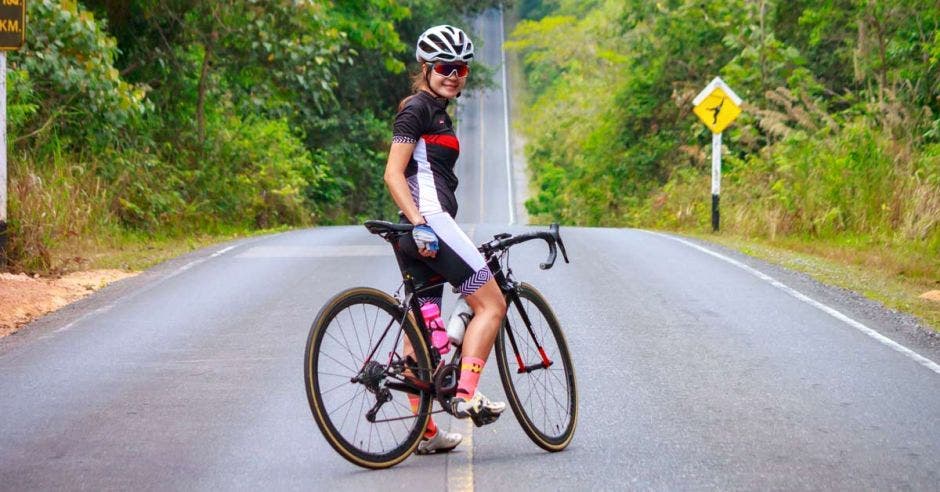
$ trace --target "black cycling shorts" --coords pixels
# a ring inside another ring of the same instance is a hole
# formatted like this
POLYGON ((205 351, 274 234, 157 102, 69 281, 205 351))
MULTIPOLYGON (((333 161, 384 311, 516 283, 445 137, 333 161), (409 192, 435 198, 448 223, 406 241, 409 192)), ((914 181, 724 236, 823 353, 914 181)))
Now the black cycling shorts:
MULTIPOLYGON (((425 220, 438 237, 439 249, 435 258, 424 257, 419 254, 414 240, 410 234, 402 236, 399 242, 399 247, 403 254, 406 269, 412 276, 417 287, 445 279, 458 290, 460 294, 465 296, 472 295, 493 276, 477 248, 448 213, 438 213, 425 216, 425 220)), ((443 285, 437 288, 422 292, 419 297, 420 302, 433 301, 440 304, 443 291, 443 285)))

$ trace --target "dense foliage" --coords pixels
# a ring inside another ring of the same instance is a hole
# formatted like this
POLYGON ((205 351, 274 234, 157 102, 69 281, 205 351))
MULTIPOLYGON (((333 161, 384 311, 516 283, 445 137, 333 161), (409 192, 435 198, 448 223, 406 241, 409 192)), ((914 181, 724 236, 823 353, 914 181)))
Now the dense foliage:
POLYGON ((54 252, 74 238, 134 234, 182 235, 213 230, 236 230, 347 221, 388 213, 390 205, 381 178, 392 118, 399 99, 410 92, 408 70, 414 68, 412 42, 425 27, 440 23, 467 24, 461 20, 496 3, 491 0, 441 2, 429 0, 211 0, 195 2, 183 0, 34 0, 29 2, 27 48, 10 54, 9 91, 11 201, 9 257, 14 268, 29 270, 57 269, 64 266, 54 252))
POLYGON ((512 34, 512 45, 523 60, 528 94, 526 110, 527 157, 534 174, 533 196, 526 205, 535 217, 588 225, 621 225, 705 229, 710 222, 710 133, 691 112, 691 99, 718 74, 745 100, 744 113, 724 135, 723 229, 769 237, 785 235, 832 238, 848 236, 879 242, 906 241, 935 258, 940 257, 940 6, 933 0, 734 0, 707 2, 688 0, 544 1, 524 0, 518 4, 523 20, 512 34))

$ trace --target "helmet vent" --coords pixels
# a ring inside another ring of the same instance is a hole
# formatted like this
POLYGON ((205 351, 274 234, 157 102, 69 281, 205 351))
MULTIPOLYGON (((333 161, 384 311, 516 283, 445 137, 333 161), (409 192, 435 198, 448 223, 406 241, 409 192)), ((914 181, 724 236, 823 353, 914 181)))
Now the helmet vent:
POLYGON ((428 40, 436 45, 434 49, 441 51, 447 50, 447 44, 438 36, 433 34, 428 36, 428 40))

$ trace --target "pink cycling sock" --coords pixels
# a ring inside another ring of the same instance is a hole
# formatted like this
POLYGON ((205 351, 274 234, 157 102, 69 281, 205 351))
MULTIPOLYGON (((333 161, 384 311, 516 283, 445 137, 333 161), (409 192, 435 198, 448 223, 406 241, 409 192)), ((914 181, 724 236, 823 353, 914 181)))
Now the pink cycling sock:
POLYGON ((461 396, 472 397, 476 391, 481 373, 485 364, 485 360, 475 357, 462 357, 461 362, 461 369, 457 392, 457 396, 461 396))
MULTIPOLYGON (((432 417, 430 417, 424 436, 426 438, 433 438, 437 433, 438 429, 432 417)), ((419 409, 420 403, 420 396, 408 393, 408 398, 410 402, 411 409, 413 413, 417 414, 419 409)))

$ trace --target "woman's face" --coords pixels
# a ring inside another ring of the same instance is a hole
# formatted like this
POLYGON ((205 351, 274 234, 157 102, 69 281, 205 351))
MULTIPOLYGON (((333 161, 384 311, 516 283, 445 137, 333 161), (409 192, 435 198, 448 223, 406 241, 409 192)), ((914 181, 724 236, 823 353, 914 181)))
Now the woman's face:
POLYGON ((464 63, 439 63, 426 65, 431 69, 429 80, 430 88, 439 95, 449 99, 455 98, 462 90, 466 83, 469 67, 464 63))

